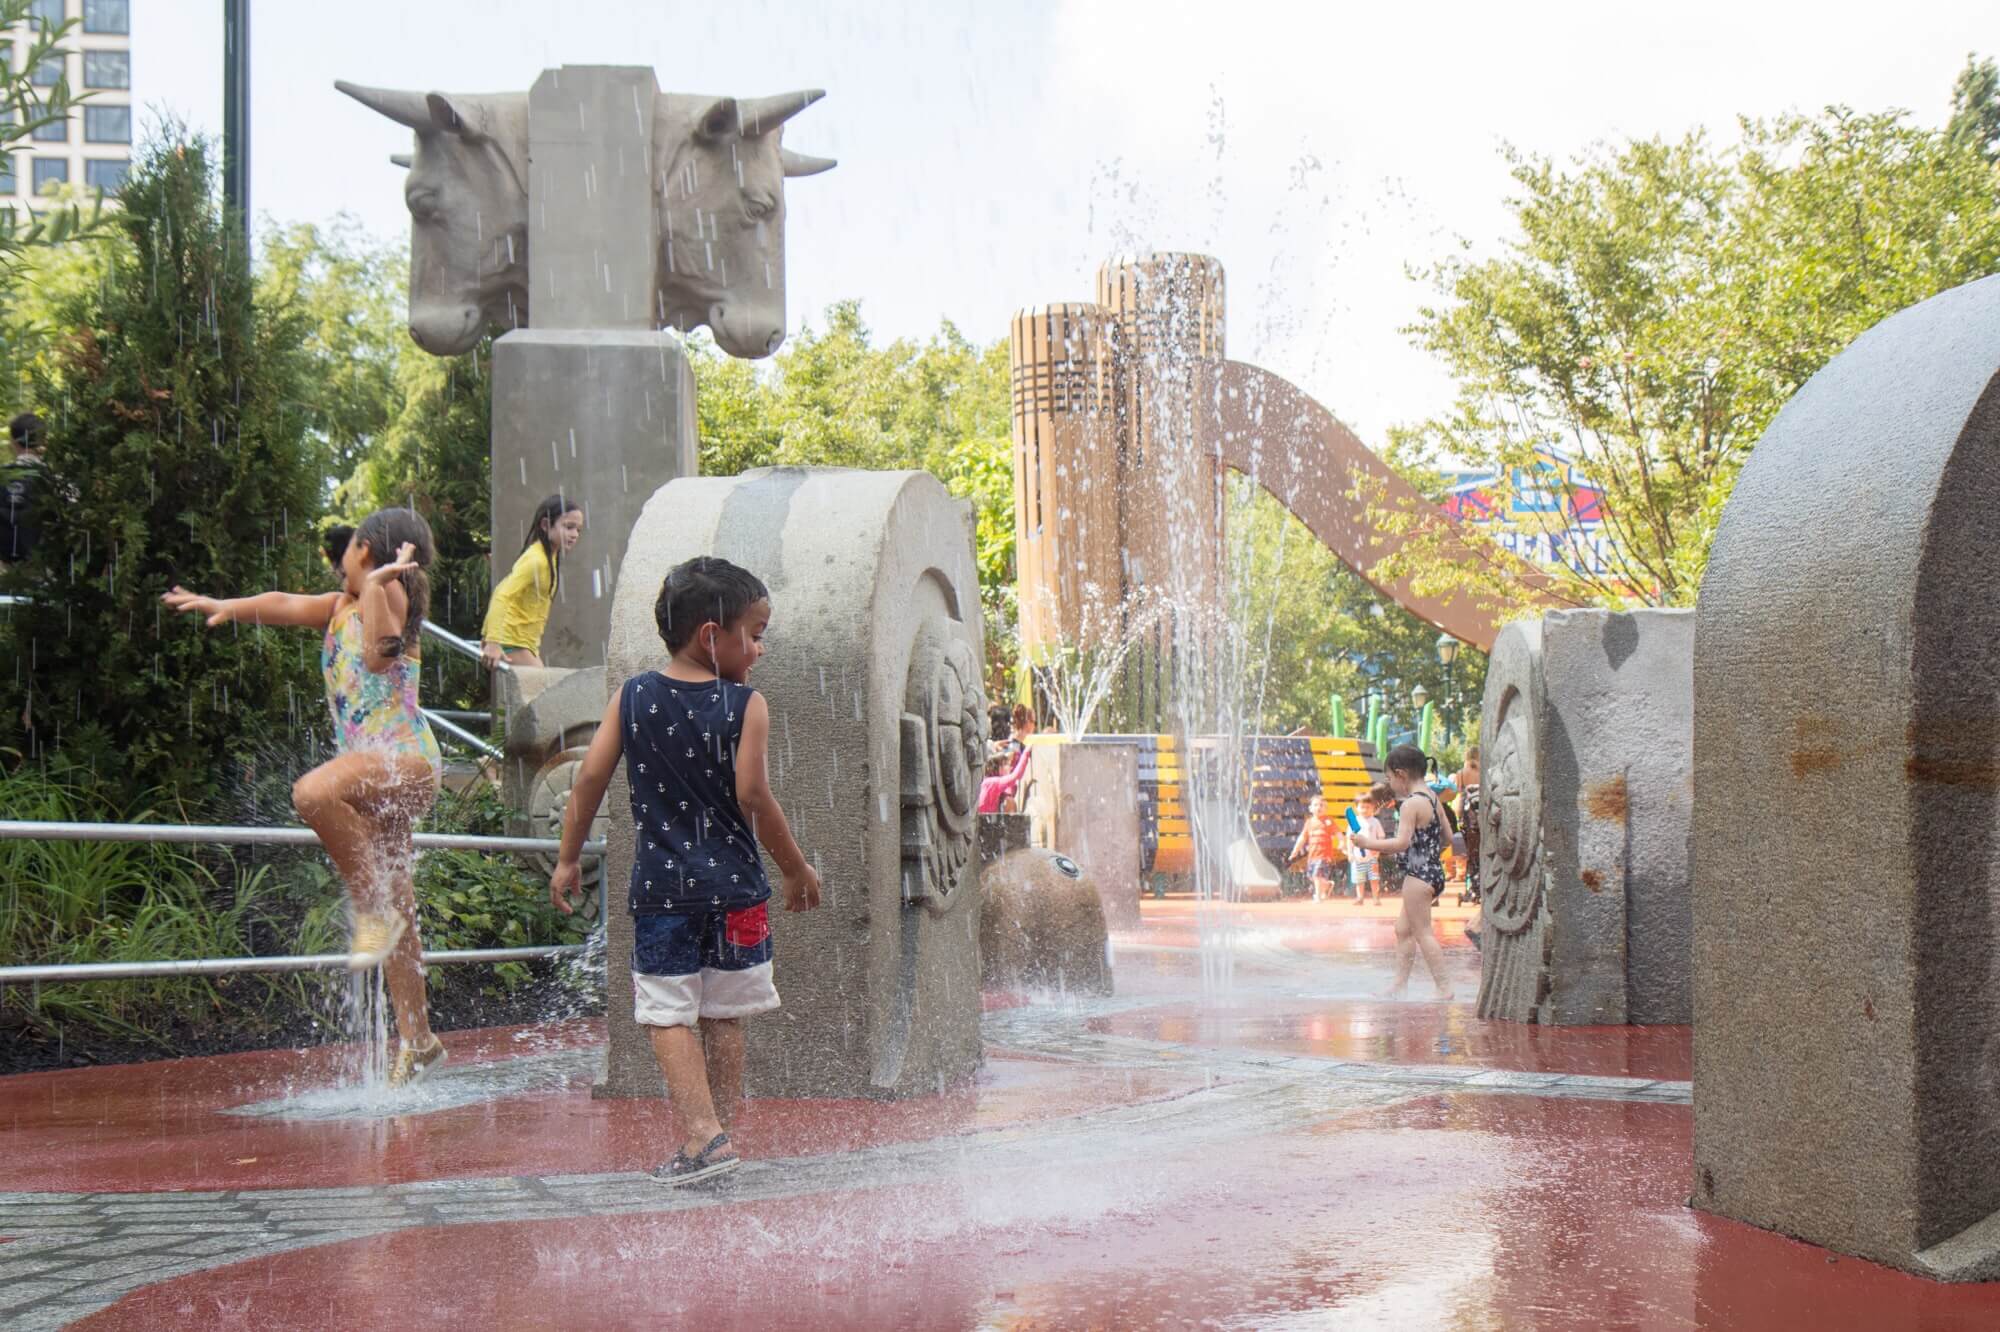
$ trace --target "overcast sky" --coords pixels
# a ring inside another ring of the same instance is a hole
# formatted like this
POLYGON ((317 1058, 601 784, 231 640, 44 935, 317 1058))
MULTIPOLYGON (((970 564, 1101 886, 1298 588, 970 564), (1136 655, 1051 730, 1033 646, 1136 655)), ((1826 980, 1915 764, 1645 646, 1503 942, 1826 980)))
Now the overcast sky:
MULTIPOLYGON (((1937 124, 1968 51, 2000 52, 2000 5, 1991 0, 1855 5, 1842 0, 1685 0, 1672 6, 1578 3, 1459 4, 1153 0, 722 0, 340 0, 253 0, 253 208, 277 221, 324 220, 345 209, 383 237, 408 235, 393 152, 408 152, 410 133, 333 91, 332 80, 458 92, 525 90, 542 68, 565 63, 651 64, 665 89, 746 95, 824 86, 829 97, 787 127, 787 146, 842 159, 838 170, 789 186, 789 318, 794 329, 838 298, 858 297, 878 334, 925 336, 945 317, 981 342, 1002 336, 1016 307, 1090 296, 1096 264, 1126 249, 1197 249, 1220 257, 1229 277, 1229 352, 1299 382, 1369 439, 1445 406, 1450 383, 1401 333, 1426 291, 1405 272, 1464 243, 1490 253, 1505 235, 1503 142, 1562 157, 1601 139, 1708 128, 1731 137, 1736 117, 1843 102, 1866 110, 1897 106, 1937 124)), ((219 132, 222 96, 220 0, 133 0, 135 99, 219 132)))

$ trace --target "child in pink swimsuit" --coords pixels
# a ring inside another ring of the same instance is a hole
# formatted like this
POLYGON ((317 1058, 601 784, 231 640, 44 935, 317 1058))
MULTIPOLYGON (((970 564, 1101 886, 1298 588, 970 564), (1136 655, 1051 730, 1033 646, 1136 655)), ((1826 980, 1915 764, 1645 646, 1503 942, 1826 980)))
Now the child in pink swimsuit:
POLYGON ((338 753, 294 784, 294 805, 325 846, 349 886, 354 908, 349 967, 358 970, 381 965, 395 1011, 401 1046, 390 1073, 391 1086, 414 1084, 445 1058, 445 1048, 431 1030, 414 903, 414 822, 435 803, 441 777, 442 754, 418 703, 419 636, 430 593, 424 568, 435 559, 435 541, 423 517, 408 508, 378 510, 356 528, 340 560, 342 590, 314 596, 274 592, 236 599, 209 598, 176 587, 163 598, 174 610, 205 614, 210 627, 236 621, 323 629, 321 660, 338 753))

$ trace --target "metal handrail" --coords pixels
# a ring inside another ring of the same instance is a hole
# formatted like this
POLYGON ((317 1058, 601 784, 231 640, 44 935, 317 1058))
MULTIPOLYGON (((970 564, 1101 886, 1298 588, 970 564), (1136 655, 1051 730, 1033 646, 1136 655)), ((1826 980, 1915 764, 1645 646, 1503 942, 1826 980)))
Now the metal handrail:
POLYGON ((501 760, 506 757, 501 750, 478 737, 436 711, 420 708, 422 713, 430 724, 455 739, 478 750, 494 760, 501 760))
MULTIPOLYGON (((319 845, 320 839, 311 828, 246 826, 68 822, 29 820, 0 820, 0 838, 78 841, 300 845, 319 845)), ((413 839, 417 848, 430 849, 540 853, 558 851, 560 839, 425 833, 416 833, 413 839)), ((581 854, 603 856, 609 850, 605 841, 584 842, 581 854)))
MULTIPOLYGON (((426 618, 422 625, 423 631, 431 634, 459 652, 483 663, 483 655, 480 647, 457 635, 426 618)), ((502 658, 493 662, 493 667, 499 670, 510 671, 514 668, 502 658)))
MULTIPOLYGON (((320 839, 311 828, 267 828, 227 825, 123 824, 0 819, 0 839, 174 843, 317 845, 320 839)), ((0 967, 0 984, 84 981, 151 977, 343 969, 348 964, 345 953, 223 959, 35 965, 0 967)), ((418 833, 413 839, 418 848, 520 852, 556 851, 561 847, 558 839, 418 833)), ((425 963, 499 962, 578 954, 587 945, 559 945, 543 947, 423 952, 425 963)), ((585 842, 581 854, 602 857, 608 849, 605 842, 585 842)))
POLYGON ((490 724, 494 715, 489 711, 482 711, 440 708, 427 710, 434 715, 443 717, 456 721, 472 723, 490 724))
MULTIPOLYGON (((347 954, 320 954, 166 961, 33 965, 0 967, 0 985, 81 982, 103 980, 273 972, 336 971, 347 967, 347 954)), ((590 946, 577 944, 514 948, 426 951, 420 955, 425 964, 470 963, 494 963, 583 954, 590 946)))

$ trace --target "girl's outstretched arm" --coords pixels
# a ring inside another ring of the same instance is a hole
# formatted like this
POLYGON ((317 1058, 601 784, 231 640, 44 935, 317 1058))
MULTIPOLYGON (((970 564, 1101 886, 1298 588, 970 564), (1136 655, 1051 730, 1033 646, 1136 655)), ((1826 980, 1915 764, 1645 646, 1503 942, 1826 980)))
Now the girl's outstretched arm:
POLYGON ((210 627, 232 622, 321 629, 326 627, 343 594, 339 592, 309 595, 273 591, 245 598, 210 598, 176 586, 161 598, 167 606, 179 612, 204 614, 210 627))

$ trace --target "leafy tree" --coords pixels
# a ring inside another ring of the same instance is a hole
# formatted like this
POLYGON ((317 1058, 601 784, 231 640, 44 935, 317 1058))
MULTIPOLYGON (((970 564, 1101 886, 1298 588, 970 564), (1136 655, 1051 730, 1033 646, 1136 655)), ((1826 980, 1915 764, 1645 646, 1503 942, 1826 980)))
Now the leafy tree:
MULTIPOLYGON (((1720 152, 1701 134, 1596 148, 1567 168, 1511 150, 1518 236, 1493 260, 1447 259, 1428 271, 1440 297, 1409 331, 1453 370, 1461 390, 1450 413, 1392 434, 1392 459, 1436 499, 1448 466, 1495 470, 1500 499, 1513 498, 1515 469, 1533 469, 1542 449, 1564 451, 1598 490, 1617 553, 1604 574, 1561 574, 1556 592, 1574 603, 1687 605, 1695 598, 1718 517, 1750 448, 1788 397, 1853 338, 1892 312, 2000 268, 2000 177, 1971 146, 1893 115, 1832 108, 1818 116, 1743 121, 1741 145, 1720 152)), ((1417 515, 1375 498, 1385 575, 1408 574, 1426 591, 1458 590, 1504 610, 1522 595, 1503 561, 1475 559, 1418 529, 1417 515)))
MULTIPOLYGON (((424 515, 438 543, 438 559, 432 570, 432 617, 442 626, 470 640, 478 640, 490 589, 487 555, 491 547, 490 468, 491 382, 485 371, 490 361, 490 341, 483 341, 468 354, 446 360, 413 350, 399 357, 391 390, 391 415, 336 494, 337 507, 350 523, 382 507, 408 505, 424 515)), ((484 707, 487 685, 482 668, 450 652, 426 651, 426 706, 484 707)))
POLYGON ((1243 643, 1242 704, 1246 725, 1267 734, 1282 734, 1302 726, 1319 735, 1328 732, 1332 697, 1344 699, 1346 733, 1357 735, 1368 692, 1378 691, 1397 731, 1415 728, 1417 710, 1410 697, 1419 685, 1447 716, 1454 745, 1460 748, 1475 726, 1486 669, 1485 654, 1462 648, 1449 671, 1437 660, 1437 631, 1379 593, 1324 546, 1271 495, 1241 477, 1233 477, 1229 499, 1227 560, 1234 577, 1232 617, 1243 643))
POLYGON ((1951 114, 1945 132, 1947 141, 1955 147, 1972 149, 1990 163, 2000 159, 2000 67, 1990 58, 1982 59, 1969 54, 1967 64, 1954 83, 1951 114))
POLYGON ((165 614, 158 599, 175 582, 224 595, 323 584, 312 529, 323 499, 320 459, 300 404, 309 394, 305 325, 297 310, 256 299, 246 255, 220 202, 208 143, 171 133, 143 147, 114 220, 122 240, 107 250, 104 280, 65 298, 57 315, 63 338, 30 374, 48 422, 47 458, 66 500, 50 507, 35 558, 7 574, 5 591, 28 596, 6 624, 17 669, 0 683, 0 744, 29 754, 56 748, 110 776, 130 799, 156 788, 198 800, 247 775, 259 753, 290 753, 294 721, 317 710, 316 645, 296 631, 243 626, 217 633, 165 614))
POLYGON ((405 304, 407 262, 403 247, 373 243, 352 216, 342 214, 327 226, 304 223, 265 232, 257 277, 259 298, 268 304, 296 308, 306 321, 311 394, 302 404, 322 445, 331 476, 348 477, 362 460, 371 441, 386 428, 401 406, 397 369, 407 349, 405 304))
MULTIPOLYGON (((30 19, 32 0, 0 0, 0 163, 11 176, 14 148, 28 141, 37 127, 67 119, 88 94, 74 96, 67 81, 67 61, 52 88, 36 88, 31 75, 40 64, 69 50, 61 44, 77 26, 74 19, 53 25, 30 19), (24 45, 18 37, 23 31, 28 35, 24 45)), ((95 201, 87 212, 72 202, 51 203, 36 211, 0 208, 0 290, 4 288, 19 262, 33 251, 97 233, 105 222, 95 201)))
POLYGON ((986 617, 989 662, 1011 665, 1018 651, 1015 636, 1010 388, 1006 343, 975 346, 947 321, 922 345, 903 339, 875 348, 856 301, 830 306, 824 331, 802 330, 765 366, 726 358, 704 340, 691 345, 698 392, 701 471, 707 475, 730 475, 765 464, 830 465, 880 469, 919 468, 934 472, 953 494, 972 501, 977 521, 976 554, 986 617))

